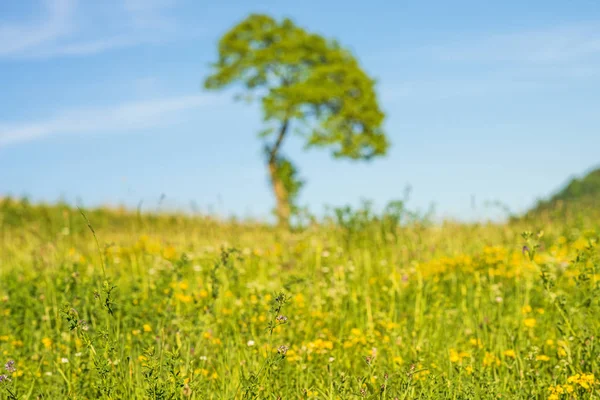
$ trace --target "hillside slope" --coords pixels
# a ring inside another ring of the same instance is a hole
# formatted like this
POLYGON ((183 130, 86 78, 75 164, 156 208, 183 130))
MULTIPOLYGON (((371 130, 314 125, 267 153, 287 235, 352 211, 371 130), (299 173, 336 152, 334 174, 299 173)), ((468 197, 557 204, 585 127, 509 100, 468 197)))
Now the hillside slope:
POLYGON ((574 178, 567 184, 548 199, 539 201, 536 205, 523 216, 526 218, 539 218, 545 216, 557 217, 561 216, 566 217, 576 215, 584 211, 588 215, 592 214, 596 215, 600 214, 600 168, 596 168, 581 178, 574 178))

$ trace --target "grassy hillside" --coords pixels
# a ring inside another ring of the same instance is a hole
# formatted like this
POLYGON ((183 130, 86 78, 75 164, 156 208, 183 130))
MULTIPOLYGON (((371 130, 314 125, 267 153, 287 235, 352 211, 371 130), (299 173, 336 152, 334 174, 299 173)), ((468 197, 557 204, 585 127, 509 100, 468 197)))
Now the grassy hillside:
POLYGON ((584 209, 586 213, 593 212, 595 215, 600 216, 600 167, 588 173, 582 178, 574 178, 548 199, 541 201, 524 216, 529 219, 550 218, 567 218, 579 215, 584 209))
POLYGON ((208 217, 162 216, 104 209, 85 211, 96 236, 78 210, 62 205, 34 205, 6 199, 0 203, 0 362, 7 365, 0 373, 0 398, 151 399, 439 399, 443 398, 482 399, 587 399, 598 398, 600 309, 599 219, 591 217, 593 209, 580 209, 582 217, 572 221, 517 221, 511 224, 429 224, 417 218, 406 221, 398 210, 379 217, 362 210, 339 210, 337 220, 288 233, 264 225, 216 221, 208 217))

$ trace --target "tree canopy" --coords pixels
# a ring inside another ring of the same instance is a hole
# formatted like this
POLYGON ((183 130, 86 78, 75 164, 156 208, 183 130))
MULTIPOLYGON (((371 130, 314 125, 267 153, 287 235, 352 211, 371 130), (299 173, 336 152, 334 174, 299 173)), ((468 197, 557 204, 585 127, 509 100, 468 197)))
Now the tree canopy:
POLYGON ((351 52, 341 47, 337 41, 327 39, 317 34, 308 32, 287 18, 279 22, 267 15, 252 14, 225 33, 218 43, 218 60, 212 65, 213 73, 205 79, 205 87, 212 90, 221 89, 234 84, 241 84, 246 94, 261 101, 266 129, 259 134, 267 143, 265 149, 277 200, 289 203, 293 200, 288 190, 291 186, 299 190, 301 182, 293 176, 296 172, 294 166, 280 155, 280 148, 293 122, 295 132, 305 138, 305 148, 319 147, 330 149, 333 157, 357 160, 368 160, 385 154, 389 146, 388 140, 382 128, 384 114, 379 106, 374 88, 376 82, 365 73, 351 52), (283 175, 293 182, 287 182, 288 189, 281 190, 282 194, 277 194, 277 180, 283 175))

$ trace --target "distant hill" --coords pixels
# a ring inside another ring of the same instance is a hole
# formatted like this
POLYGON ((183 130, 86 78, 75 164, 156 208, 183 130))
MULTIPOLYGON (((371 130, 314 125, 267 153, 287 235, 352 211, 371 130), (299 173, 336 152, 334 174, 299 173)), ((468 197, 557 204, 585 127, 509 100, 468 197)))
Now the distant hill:
POLYGON ((567 214, 576 214, 581 212, 592 213, 593 215, 600 214, 600 167, 588 173, 582 178, 575 178, 548 199, 539 201, 536 206, 527 212, 524 217, 529 218, 541 216, 543 214, 557 216, 567 214))

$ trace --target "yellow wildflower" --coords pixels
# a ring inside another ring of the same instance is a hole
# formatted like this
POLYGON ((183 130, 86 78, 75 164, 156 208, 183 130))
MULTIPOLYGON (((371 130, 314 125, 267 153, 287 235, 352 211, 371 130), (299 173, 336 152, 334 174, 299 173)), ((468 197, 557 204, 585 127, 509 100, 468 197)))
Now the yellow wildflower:
POLYGON ((53 342, 50 338, 45 337, 45 338, 42 339, 42 342, 45 348, 49 349, 52 346, 53 342))
POLYGON ((189 295, 181 294, 183 293, 179 293, 175 295, 176 299, 183 303, 190 303, 193 301, 193 297, 189 295))
POLYGON ((562 357, 566 357, 567 353, 564 348, 560 347, 562 348, 558 348, 557 351, 558 356, 562 358, 562 357))
POLYGON ((510 349, 509 350, 505 350, 503 353, 504 356, 510 358, 516 358, 516 352, 514 350, 510 349))
POLYGON ((486 366, 490 366, 494 365, 494 364, 498 366, 500 365, 500 361, 494 354, 487 352, 486 353, 483 360, 483 365, 486 366))
POLYGON ((585 389, 590 389, 592 385, 596 384, 595 377, 593 374, 577 374, 573 376, 572 376, 567 379, 567 382, 570 383, 578 384, 585 389))
POLYGON ((457 363, 462 362, 463 358, 470 357, 469 353, 462 351, 463 352, 458 352, 454 349, 450 349, 449 352, 450 353, 449 358, 452 363, 457 363))
POLYGON ((532 318, 528 318, 524 320, 524 325, 529 328, 531 328, 535 327, 537 322, 536 319, 532 318))

